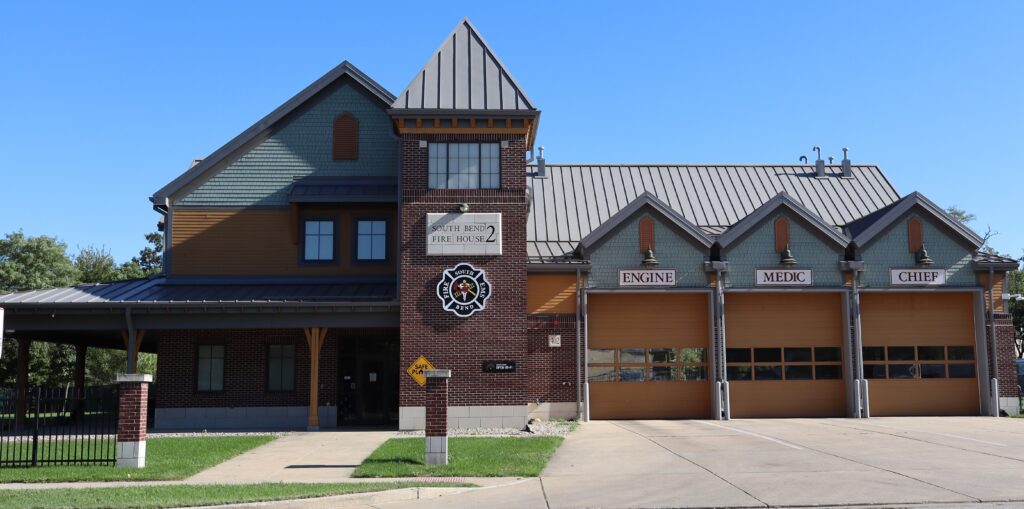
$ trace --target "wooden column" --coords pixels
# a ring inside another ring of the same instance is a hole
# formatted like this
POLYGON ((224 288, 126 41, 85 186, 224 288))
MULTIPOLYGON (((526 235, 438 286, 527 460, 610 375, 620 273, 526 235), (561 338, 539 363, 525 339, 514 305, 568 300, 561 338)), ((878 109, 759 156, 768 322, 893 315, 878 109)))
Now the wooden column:
POLYGON ((328 329, 326 328, 312 327, 314 328, 304 328, 304 332, 306 337, 310 353, 310 376, 309 413, 307 425, 307 429, 312 430, 319 430, 318 403, 319 375, 320 352, 324 342, 328 329))
POLYGON ((20 338, 18 340, 18 353, 16 383, 16 406, 15 410, 16 424, 19 427, 25 424, 25 417, 27 405, 28 383, 28 374, 30 355, 30 350, 31 340, 20 338))
POLYGON ((137 371, 137 366, 138 356, 144 336, 146 331, 141 329, 128 329, 122 331, 122 337, 127 355, 127 374, 135 374, 137 371))

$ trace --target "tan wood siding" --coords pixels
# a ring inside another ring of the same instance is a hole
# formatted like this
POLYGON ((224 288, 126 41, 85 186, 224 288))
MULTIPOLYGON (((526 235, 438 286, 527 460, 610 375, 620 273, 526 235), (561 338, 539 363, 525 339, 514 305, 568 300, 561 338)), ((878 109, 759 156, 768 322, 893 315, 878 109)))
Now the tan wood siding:
MULTIPOLYGON (((994 310, 997 312, 1004 312, 1004 303, 1002 299, 1002 295, 1005 291, 1004 279, 1005 273, 1001 272, 994 272, 994 283, 992 293, 994 296, 994 310)), ((985 289, 985 309, 989 308, 988 274, 983 272, 978 274, 978 281, 980 286, 985 289)))
POLYGON ((253 275, 265 276, 280 275, 297 275, 394 274, 396 220, 393 208, 376 207, 368 208, 307 207, 294 212, 287 209, 261 210, 205 210, 177 209, 173 214, 171 249, 171 275, 202 275, 230 276, 253 275), (301 233, 296 240, 296 223, 303 214, 333 214, 338 218, 338 263, 330 265, 301 265, 299 258, 301 233), (391 261, 381 264, 357 264, 352 261, 353 217, 386 215, 389 219, 391 261))
MULTIPOLYGON (((725 300, 726 340, 728 348, 757 348, 828 347, 839 348, 844 356, 848 353, 843 349, 842 300, 840 293, 823 292, 793 293, 728 293, 725 300)), ((840 417, 846 414, 845 382, 841 379, 817 380, 729 380, 731 415, 738 418, 801 417, 840 417)), ((781 362, 767 364, 783 366, 781 362)))
POLYGON ((572 314, 576 313, 576 274, 532 274, 528 276, 527 287, 528 292, 527 297, 528 313, 533 314, 557 314, 561 313, 572 314))
MULTIPOLYGON (((864 293, 861 297, 861 316, 864 347, 953 346, 975 347, 975 335, 973 297, 969 292, 913 293, 864 293)), ((976 376, 968 378, 869 379, 870 409, 873 416, 944 415, 978 415, 980 411, 978 380, 976 376)), ((892 364, 929 363, 925 361, 888 361, 892 364)), ((869 367, 880 362, 866 360, 865 365, 869 367)), ((975 376, 977 372, 976 363, 980 357, 975 351, 975 376)))
MULTIPOLYGON (((589 347, 593 349, 649 348, 704 348, 706 353, 706 361, 710 361, 711 351, 709 342, 708 295, 703 293, 687 294, 592 294, 588 297, 589 347)), ((695 418, 708 418, 710 414, 710 383, 706 379, 689 381, 589 382, 591 417, 597 419, 695 418)), ((704 364, 705 373, 709 372, 709 363, 704 364)))

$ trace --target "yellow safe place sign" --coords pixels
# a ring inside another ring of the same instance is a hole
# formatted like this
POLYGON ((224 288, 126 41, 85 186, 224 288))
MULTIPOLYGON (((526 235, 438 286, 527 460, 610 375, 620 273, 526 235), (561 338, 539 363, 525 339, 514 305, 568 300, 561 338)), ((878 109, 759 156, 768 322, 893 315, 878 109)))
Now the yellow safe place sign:
POLYGON ((434 366, 424 357, 420 356, 413 364, 408 367, 406 371, 420 386, 424 386, 426 382, 426 378, 423 374, 424 370, 433 370, 434 366))

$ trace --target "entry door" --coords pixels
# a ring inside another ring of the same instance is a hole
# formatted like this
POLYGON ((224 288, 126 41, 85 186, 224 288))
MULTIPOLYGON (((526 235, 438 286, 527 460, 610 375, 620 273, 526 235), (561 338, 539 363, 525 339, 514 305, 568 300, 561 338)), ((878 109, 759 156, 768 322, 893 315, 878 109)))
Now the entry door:
POLYGON ((934 293, 910 292, 861 293, 861 311, 864 375, 868 379, 870 412, 874 416, 946 415, 980 415, 980 408, 977 363, 979 358, 975 346, 975 329, 973 295, 967 292, 938 292, 934 293))
POLYGON ((339 396, 339 424, 391 424, 397 422, 398 395, 398 356, 396 339, 376 337, 344 338, 340 351, 339 396))
POLYGON ((843 372, 843 351, 842 300, 839 292, 777 293, 726 293, 725 304, 727 378, 729 382, 731 415, 736 418, 757 417, 840 417, 846 414, 845 386, 843 372))
POLYGON ((709 349, 709 298, 707 293, 660 293, 656 294, 592 294, 588 296, 588 364, 591 417, 597 419, 635 419, 706 418, 710 416, 709 349))

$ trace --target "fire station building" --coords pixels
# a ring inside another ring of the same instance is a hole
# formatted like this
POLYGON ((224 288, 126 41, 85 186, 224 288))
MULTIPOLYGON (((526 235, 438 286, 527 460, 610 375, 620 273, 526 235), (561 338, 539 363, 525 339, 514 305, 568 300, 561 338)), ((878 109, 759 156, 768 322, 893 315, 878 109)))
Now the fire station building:
POLYGON ((449 422, 451 427, 521 427, 530 417, 599 419, 990 415, 1018 412, 1012 330, 1003 283, 1016 261, 979 251, 983 240, 919 192, 899 193, 876 165, 839 163, 731 165, 548 164, 535 147, 541 112, 472 24, 463 19, 398 95, 345 61, 152 195, 166 241, 164 273, 145 279, 0 295, 9 338, 78 344, 80 356, 90 347, 126 348, 132 372, 137 351, 159 354, 152 398, 157 429, 319 427, 388 422, 412 430, 424 427, 422 369, 451 369, 449 422))

